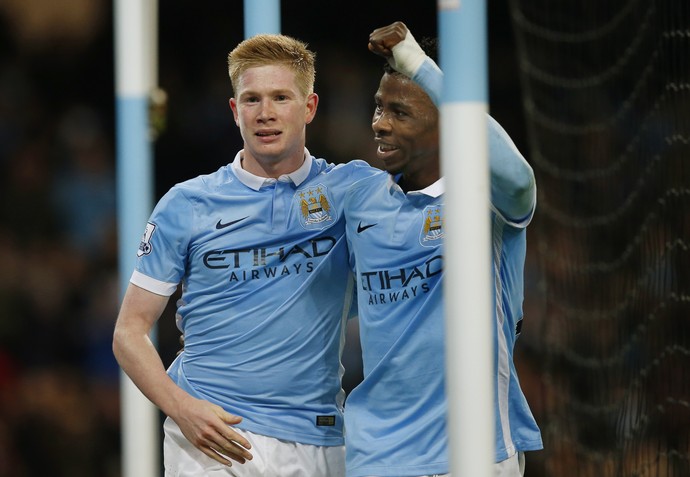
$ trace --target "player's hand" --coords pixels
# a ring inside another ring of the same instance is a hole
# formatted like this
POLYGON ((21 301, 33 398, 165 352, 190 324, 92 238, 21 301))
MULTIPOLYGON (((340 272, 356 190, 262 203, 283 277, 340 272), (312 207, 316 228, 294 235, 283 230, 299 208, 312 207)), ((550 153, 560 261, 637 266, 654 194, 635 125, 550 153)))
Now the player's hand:
POLYGON ((369 39, 368 47, 370 51, 383 57, 388 58, 392 56, 392 48, 405 39, 408 29, 404 23, 398 21, 390 25, 376 29, 370 34, 369 39))
POLYGON ((231 460, 242 464, 254 457, 250 454, 251 444, 230 426, 238 424, 242 419, 241 417, 228 413, 219 406, 208 402, 190 397, 184 404, 176 415, 171 417, 177 423, 185 437, 196 447, 209 457, 220 463, 229 466, 233 465, 231 460))

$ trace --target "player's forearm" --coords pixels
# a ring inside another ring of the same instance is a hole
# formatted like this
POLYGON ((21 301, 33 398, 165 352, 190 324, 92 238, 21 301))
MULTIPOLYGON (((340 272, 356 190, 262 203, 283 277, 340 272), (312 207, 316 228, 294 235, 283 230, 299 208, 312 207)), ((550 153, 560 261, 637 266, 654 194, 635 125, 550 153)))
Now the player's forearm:
POLYGON ((167 374, 162 361, 155 347, 146 332, 118 325, 115 330, 113 344, 113 352, 120 366, 133 382, 149 400, 157 406, 167 415, 175 415, 182 402, 186 398, 187 394, 173 382, 167 374))
POLYGON ((125 294, 119 315, 115 327, 113 338, 113 352, 118 362, 123 370, 148 399, 158 406, 162 411, 168 415, 175 413, 180 400, 184 400, 187 394, 172 381, 167 374, 163 363, 156 349, 149 336, 150 332, 165 308, 169 298, 152 293, 135 285, 130 284, 125 294))
POLYGON ((412 78, 418 85, 422 87, 427 94, 438 108, 440 104, 443 84, 443 73, 434 61, 427 56, 425 60, 421 65, 412 78))

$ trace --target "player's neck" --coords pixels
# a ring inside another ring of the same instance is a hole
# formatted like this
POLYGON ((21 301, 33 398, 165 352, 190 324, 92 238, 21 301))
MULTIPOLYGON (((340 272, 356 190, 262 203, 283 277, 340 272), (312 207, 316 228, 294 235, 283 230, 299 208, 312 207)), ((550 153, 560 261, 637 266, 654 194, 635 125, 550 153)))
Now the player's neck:
POLYGON ((404 173, 399 180, 398 184, 404 192, 423 190, 433 184, 440 179, 439 173, 420 173, 414 174, 404 173))
POLYGON ((246 153, 246 151, 241 154, 241 165, 243 169, 252 174, 260 177, 275 178, 294 172, 301 167, 305 159, 303 152, 286 157, 256 157, 246 153))

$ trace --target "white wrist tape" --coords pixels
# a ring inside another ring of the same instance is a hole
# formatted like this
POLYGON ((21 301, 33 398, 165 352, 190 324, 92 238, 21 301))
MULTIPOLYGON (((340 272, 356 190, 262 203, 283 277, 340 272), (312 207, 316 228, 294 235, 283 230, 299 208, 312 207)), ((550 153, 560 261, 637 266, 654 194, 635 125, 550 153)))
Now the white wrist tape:
POLYGON ((388 59, 389 64, 397 71, 411 78, 415 75, 426 58, 426 55, 414 38, 409 29, 403 41, 395 45, 392 49, 393 56, 388 59))

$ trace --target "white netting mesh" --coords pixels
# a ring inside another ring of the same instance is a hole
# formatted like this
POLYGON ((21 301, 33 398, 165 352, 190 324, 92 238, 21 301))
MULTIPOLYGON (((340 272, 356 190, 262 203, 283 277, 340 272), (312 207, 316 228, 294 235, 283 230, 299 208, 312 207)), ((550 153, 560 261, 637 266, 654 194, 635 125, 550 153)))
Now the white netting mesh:
POLYGON ((530 460, 527 474, 565 477, 690 476, 690 197, 690 0, 509 0, 520 62, 525 115, 530 147, 526 154, 537 175, 539 197, 528 246, 535 272, 531 314, 527 320, 542 323, 541 341, 527 343, 537 359, 542 389, 536 412, 544 434, 545 450, 530 460))

